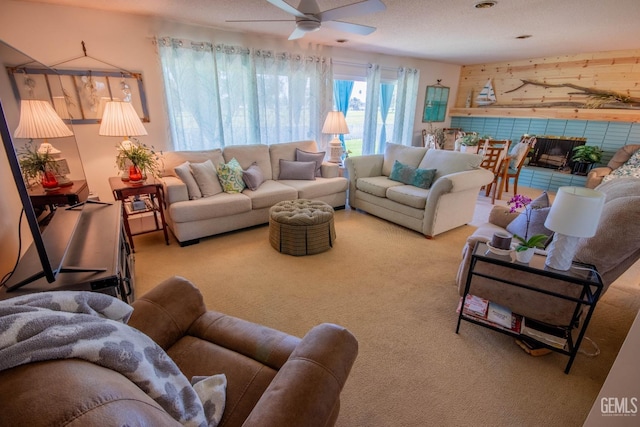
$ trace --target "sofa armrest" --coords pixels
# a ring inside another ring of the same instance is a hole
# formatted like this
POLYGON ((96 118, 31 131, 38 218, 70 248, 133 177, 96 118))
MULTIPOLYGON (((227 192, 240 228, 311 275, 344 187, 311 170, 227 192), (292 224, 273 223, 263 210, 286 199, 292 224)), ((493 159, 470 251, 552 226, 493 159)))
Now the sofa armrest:
POLYGON ((382 169, 384 158, 383 154, 377 155, 368 155, 348 157, 345 162, 348 177, 349 187, 348 195, 349 199, 349 203, 351 207, 356 207, 356 185, 358 178, 378 176, 382 176, 382 169))
POLYGON ((185 185, 182 180, 177 177, 171 176, 165 176, 160 179, 162 182, 164 189, 165 198, 165 202, 169 205, 177 202, 190 200, 189 199, 186 183, 185 185))
POLYGON ((477 188, 478 190, 483 186, 493 181, 493 174, 485 169, 475 169, 450 174, 442 176, 435 181, 431 187, 427 202, 427 206, 437 203, 439 197, 444 194, 463 191, 477 188))
POLYGON ((349 176, 350 181, 354 181, 360 178, 365 177, 382 176, 382 168, 384 157, 381 153, 378 155, 368 155, 348 157, 345 162, 349 176))
POLYGON ((585 185, 586 188, 595 188, 601 183, 603 178, 608 175, 612 172, 611 168, 607 166, 600 167, 594 168, 590 170, 587 176, 587 181, 585 185))
POLYGON ((356 338, 345 328, 332 324, 325 323, 315 327, 308 332, 275 377, 246 420, 243 425, 249 427, 303 426, 310 427, 331 425, 338 413, 340 393, 345 383, 358 352, 358 344, 356 338))
POLYGON ((146 334, 165 350, 172 346, 176 341, 186 334, 192 324, 207 311, 202 295, 198 289, 190 282, 182 277, 174 276, 162 282, 132 303, 134 310, 128 324, 146 334))
POLYGON ((323 162, 321 166, 321 171, 323 179, 324 178, 335 178, 340 176, 339 164, 335 163, 327 162, 323 162))

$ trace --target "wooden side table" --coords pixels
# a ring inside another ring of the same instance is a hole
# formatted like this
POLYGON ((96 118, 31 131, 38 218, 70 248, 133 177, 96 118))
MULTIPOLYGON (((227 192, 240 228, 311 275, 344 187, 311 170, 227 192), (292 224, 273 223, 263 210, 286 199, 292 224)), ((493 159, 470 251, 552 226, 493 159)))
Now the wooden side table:
POLYGON ((132 251, 135 252, 132 236, 162 230, 165 238, 166 244, 169 245, 169 240, 164 213, 164 200, 163 187, 161 183, 150 178, 141 183, 133 184, 127 181, 122 181, 121 177, 109 177, 109 183, 115 199, 123 201, 122 208, 125 230, 129 240, 132 251), (129 221, 129 217, 140 215, 146 213, 152 213, 154 220, 155 228, 132 233, 129 221), (132 208, 132 204, 129 198, 138 198, 141 196, 148 197, 148 202, 143 199, 141 199, 145 204, 145 209, 136 210, 132 208))
POLYGON ((60 205, 73 205, 87 200, 89 195, 89 191, 86 180, 73 180, 71 186, 64 187, 51 191, 44 191, 43 187, 39 185, 28 189, 29 196, 34 207, 50 207, 51 211, 55 210, 55 206, 60 205))

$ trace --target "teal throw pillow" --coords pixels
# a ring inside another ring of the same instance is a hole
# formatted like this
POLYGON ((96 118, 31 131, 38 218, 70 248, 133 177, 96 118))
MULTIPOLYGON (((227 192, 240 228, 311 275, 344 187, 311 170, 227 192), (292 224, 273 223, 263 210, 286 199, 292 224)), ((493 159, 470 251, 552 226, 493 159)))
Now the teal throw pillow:
POLYGON ((436 169, 424 169, 418 168, 402 163, 397 160, 395 160, 389 179, 428 190, 431 186, 435 177, 436 169))
POLYGON ((243 170, 238 161, 234 157, 226 164, 222 163, 217 168, 217 175, 224 191, 228 193, 241 193, 245 188, 245 184, 243 180, 243 170))

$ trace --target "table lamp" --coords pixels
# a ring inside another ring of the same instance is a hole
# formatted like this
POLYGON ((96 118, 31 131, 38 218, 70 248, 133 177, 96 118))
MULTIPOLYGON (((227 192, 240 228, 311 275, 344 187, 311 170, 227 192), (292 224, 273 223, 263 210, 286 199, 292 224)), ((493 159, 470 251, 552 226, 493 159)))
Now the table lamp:
POLYGON ((348 134, 349 130, 343 113, 339 111, 332 111, 328 113, 322 129, 322 133, 327 134, 333 134, 334 138, 330 142, 330 157, 327 161, 334 163, 340 163, 343 151, 342 147, 342 143, 338 137, 338 135, 348 134))
POLYGON ((48 138, 59 138, 73 136, 73 133, 56 112, 50 103, 44 100, 30 100, 21 100, 20 117, 19 123, 14 133, 14 137, 18 138, 39 139, 44 139, 37 151, 42 154, 49 153, 56 163, 56 171, 53 171, 57 185, 72 185, 72 183, 65 175, 70 173, 66 159, 61 157, 61 151, 52 146, 48 141, 48 138))
MULTIPOLYGON (((99 136, 116 136, 125 138, 121 142, 118 148, 120 150, 130 150, 133 145, 129 138, 131 136, 140 136, 147 135, 147 132, 134 108, 131 103, 120 101, 111 101, 105 103, 99 131, 99 136)), ((128 178, 128 173, 125 169, 122 173, 122 178, 128 178)))
POLYGON ((560 187, 557 193, 544 226, 554 232, 554 236, 549 248, 545 264, 552 269, 565 271, 570 269, 580 238, 594 236, 598 227, 599 220, 604 206, 605 197, 603 193, 592 189, 577 187, 560 187))

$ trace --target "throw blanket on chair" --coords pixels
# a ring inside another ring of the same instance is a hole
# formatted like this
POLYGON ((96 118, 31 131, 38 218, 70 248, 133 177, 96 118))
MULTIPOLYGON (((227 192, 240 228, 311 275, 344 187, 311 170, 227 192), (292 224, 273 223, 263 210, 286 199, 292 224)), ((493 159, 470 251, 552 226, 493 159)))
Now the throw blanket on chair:
POLYGON ((0 370, 39 361, 69 358, 82 359, 118 372, 133 382, 179 422, 187 426, 217 426, 224 409, 226 377, 222 374, 209 377, 192 386, 176 365, 160 347, 147 336, 126 324, 133 310, 129 305, 108 295, 91 292, 61 291, 37 293, 0 301, 0 370))

